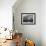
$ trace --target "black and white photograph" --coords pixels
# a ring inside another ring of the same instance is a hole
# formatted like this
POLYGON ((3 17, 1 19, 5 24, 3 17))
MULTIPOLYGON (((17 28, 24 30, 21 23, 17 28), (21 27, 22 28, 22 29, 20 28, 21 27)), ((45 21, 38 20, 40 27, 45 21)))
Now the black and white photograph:
POLYGON ((36 24, 36 14, 34 13, 21 13, 21 24, 26 25, 32 25, 36 24))

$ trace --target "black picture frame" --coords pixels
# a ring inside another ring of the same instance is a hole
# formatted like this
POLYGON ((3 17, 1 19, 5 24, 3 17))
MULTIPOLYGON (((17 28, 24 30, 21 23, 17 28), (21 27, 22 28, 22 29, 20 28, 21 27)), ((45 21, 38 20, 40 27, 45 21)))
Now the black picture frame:
POLYGON ((26 25, 35 25, 36 23, 36 13, 21 13, 21 24, 26 25))

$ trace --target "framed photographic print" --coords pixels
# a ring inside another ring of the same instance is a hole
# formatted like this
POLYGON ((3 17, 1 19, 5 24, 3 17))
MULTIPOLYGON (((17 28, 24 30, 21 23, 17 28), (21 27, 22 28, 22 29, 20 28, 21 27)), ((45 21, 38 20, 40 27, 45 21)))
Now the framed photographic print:
POLYGON ((32 25, 36 24, 36 13, 21 13, 21 24, 26 25, 32 25))

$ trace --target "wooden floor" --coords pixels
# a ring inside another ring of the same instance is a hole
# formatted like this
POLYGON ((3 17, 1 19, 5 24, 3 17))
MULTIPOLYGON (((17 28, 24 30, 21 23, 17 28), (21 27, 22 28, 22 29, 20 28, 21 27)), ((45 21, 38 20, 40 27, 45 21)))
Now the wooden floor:
POLYGON ((6 40, 6 42, 2 43, 0 46, 16 46, 15 41, 15 39, 11 40, 6 40))

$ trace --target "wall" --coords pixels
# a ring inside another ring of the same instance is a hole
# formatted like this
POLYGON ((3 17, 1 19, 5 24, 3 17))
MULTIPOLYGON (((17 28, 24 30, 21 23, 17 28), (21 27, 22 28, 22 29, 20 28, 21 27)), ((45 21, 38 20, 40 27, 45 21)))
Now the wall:
POLYGON ((12 29, 12 8, 13 4, 17 1, 15 0, 0 0, 0 27, 6 27, 10 29, 12 29))
MULTIPOLYGON (((15 21, 14 22, 15 26, 15 30, 18 30, 18 32, 22 32, 23 33, 23 37, 26 38, 30 39, 35 41, 36 46, 41 46, 41 32, 40 23, 40 19, 41 15, 40 17, 41 13, 41 1, 39 0, 23 0, 18 6, 17 2, 13 7, 13 12, 15 21), (22 25, 21 22, 21 13, 36 13, 36 25, 22 25), (16 5, 17 5, 17 6, 16 7, 16 5)), ((17 1, 20 2, 19 0, 17 1)))
POLYGON ((42 0, 41 3, 41 17, 40 22, 41 20, 40 24, 41 22, 41 36, 42 40, 41 38, 42 42, 42 46, 46 46, 46 0, 42 0))

